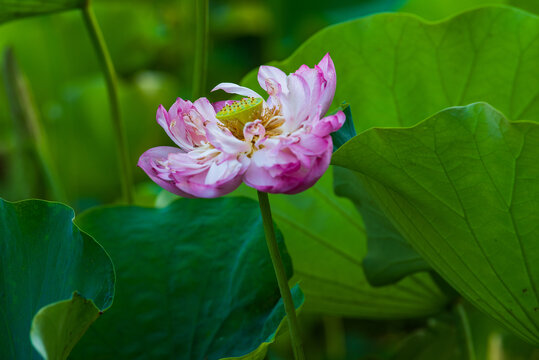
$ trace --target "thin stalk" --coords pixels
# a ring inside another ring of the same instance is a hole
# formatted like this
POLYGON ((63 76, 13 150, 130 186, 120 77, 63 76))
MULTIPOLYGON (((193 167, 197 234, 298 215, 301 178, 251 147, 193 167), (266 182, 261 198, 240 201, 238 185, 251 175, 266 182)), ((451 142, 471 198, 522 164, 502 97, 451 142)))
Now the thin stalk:
POLYGON ((464 336, 469 360, 476 360, 476 358, 473 339, 469 320, 465 309, 462 303, 458 302, 455 307, 458 315, 461 322, 462 328, 464 332, 464 336))
POLYGON ((7 171, 10 187, 10 192, 15 199, 23 199, 35 195, 30 193, 31 185, 31 179, 25 171, 26 135, 27 131, 25 131, 22 108, 19 103, 19 99, 17 91, 17 79, 12 68, 14 65, 12 49, 8 47, 4 53, 3 72, 7 99, 10 106, 13 121, 13 135, 14 145, 10 152, 10 160, 8 172, 7 171))
POLYGON ((90 0, 88 0, 82 10, 84 21, 100 63, 105 79, 108 92, 112 123, 116 140, 117 151, 120 165, 119 169, 122 186, 122 191, 124 199, 130 204, 133 202, 133 184, 127 140, 120 112, 118 96, 118 85, 116 73, 102 33, 94 13, 90 5, 90 0))
MULTIPOLYGON (((43 125, 28 82, 22 71, 17 63, 12 49, 8 48, 4 55, 4 75, 7 92, 12 114, 15 121, 16 137, 18 156, 21 162, 24 154, 24 148, 28 145, 36 154, 47 182, 53 199, 57 201, 66 202, 67 200, 66 196, 56 169, 55 162, 50 150, 48 138, 43 125)), ((18 174, 19 178, 14 179, 20 182, 21 187, 27 184, 25 177, 30 175, 22 173, 22 177, 18 174)), ((23 190, 29 197, 28 189, 23 190)))
POLYGON ((305 360, 302 341, 300 333, 294 305, 291 294, 286 273, 284 267, 277 243, 274 230, 268 194, 263 192, 257 191, 263 222, 267 245, 273 265, 284 306, 287 316, 291 341, 295 359, 298 360, 305 360))
POLYGON ((192 99, 194 100, 205 95, 205 90, 207 73, 208 53, 209 29, 209 0, 196 0, 196 5, 195 24, 196 28, 195 49, 195 58, 193 80, 192 99))

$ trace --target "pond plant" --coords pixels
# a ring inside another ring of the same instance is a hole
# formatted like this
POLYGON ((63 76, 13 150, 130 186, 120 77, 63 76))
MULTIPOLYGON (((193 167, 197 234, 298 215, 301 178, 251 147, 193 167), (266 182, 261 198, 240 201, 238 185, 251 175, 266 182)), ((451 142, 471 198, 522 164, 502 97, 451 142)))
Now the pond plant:
POLYGON ((294 2, 174 1, 125 3, 83 0, 0 0, 0 46, 4 47, 0 116, 0 359, 395 359, 533 360, 539 357, 539 22, 535 0, 487 2, 425 1, 294 2), (307 25, 318 31, 293 49, 290 42, 307 25), (251 69, 255 59, 278 57, 294 50, 287 58, 251 69), (43 41, 28 41, 42 31, 43 41), (156 109, 157 126, 150 120, 156 109))

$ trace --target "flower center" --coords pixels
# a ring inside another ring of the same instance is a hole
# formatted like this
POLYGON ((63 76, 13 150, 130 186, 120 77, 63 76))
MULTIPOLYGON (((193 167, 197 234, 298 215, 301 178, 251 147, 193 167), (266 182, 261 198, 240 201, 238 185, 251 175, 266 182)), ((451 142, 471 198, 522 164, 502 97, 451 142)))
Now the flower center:
POLYGON ((229 130, 237 139, 253 143, 266 136, 270 137, 282 134, 281 126, 285 121, 281 113, 281 107, 277 106, 272 108, 267 108, 263 106, 263 100, 260 98, 249 97, 224 106, 216 115, 217 119, 221 122, 220 126, 229 130))
POLYGON ((251 98, 244 98, 241 100, 225 106, 216 114, 217 119, 221 121, 225 126, 234 128, 239 127, 241 130, 245 124, 260 118, 263 108, 262 99, 250 97, 251 98))

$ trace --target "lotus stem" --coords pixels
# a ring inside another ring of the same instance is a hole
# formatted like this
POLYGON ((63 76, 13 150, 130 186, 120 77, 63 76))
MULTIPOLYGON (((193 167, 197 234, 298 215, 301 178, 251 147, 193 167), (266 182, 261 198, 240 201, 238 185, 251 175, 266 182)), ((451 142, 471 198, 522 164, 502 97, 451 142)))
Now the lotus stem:
POLYGON ((286 273, 275 236, 270 204, 267 193, 263 192, 257 191, 263 222, 267 245, 273 265, 288 321, 290 336, 295 359, 298 360, 305 360, 304 351, 294 304, 288 283, 288 279, 286 273))
POLYGON ((476 360, 476 358, 473 339, 469 320, 465 309, 462 302, 458 302, 455 307, 461 323, 464 333, 464 337, 469 360, 476 360))
POLYGON ((126 134, 121 117, 118 95, 118 85, 116 73, 107 47, 102 32, 88 0, 82 10, 84 21, 100 63, 105 78, 108 94, 112 123, 116 140, 117 151, 119 159, 119 166, 123 197, 129 205, 133 203, 133 182, 126 134))
MULTIPOLYGON (((8 48, 5 52, 4 57, 4 76, 8 98, 15 123, 16 135, 16 149, 17 155, 16 159, 22 162, 25 144, 28 140, 37 156, 54 200, 63 202, 67 202, 67 198, 61 183, 57 170, 54 159, 50 150, 48 138, 34 100, 32 92, 27 80, 17 63, 12 48, 8 48)), ((27 186, 24 173, 20 173, 21 167, 17 167, 15 176, 15 185, 24 187, 16 194, 19 196, 29 196, 27 186)))

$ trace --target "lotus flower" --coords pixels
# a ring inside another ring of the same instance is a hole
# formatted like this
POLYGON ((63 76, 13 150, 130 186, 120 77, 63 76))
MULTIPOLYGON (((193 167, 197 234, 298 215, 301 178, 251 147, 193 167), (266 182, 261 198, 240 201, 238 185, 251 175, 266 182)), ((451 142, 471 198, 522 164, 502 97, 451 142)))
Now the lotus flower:
POLYGON ((327 111, 333 99, 336 85, 336 74, 332 58, 328 54, 313 68, 303 65, 294 73, 287 75, 276 67, 261 66, 258 73, 258 83, 270 96, 265 100, 253 90, 231 83, 221 83, 213 89, 241 95, 243 99, 236 101, 223 101, 212 104, 204 97, 193 102, 178 98, 168 111, 161 105, 157 111, 157 121, 178 147, 156 147, 145 152, 140 158, 138 164, 152 180, 165 189, 180 196, 209 198, 218 197, 231 192, 244 182, 249 186, 263 192, 293 194, 303 191, 315 184, 328 168, 332 152, 332 140, 330 133, 338 130, 346 120, 342 110, 333 115, 322 117, 327 111))

